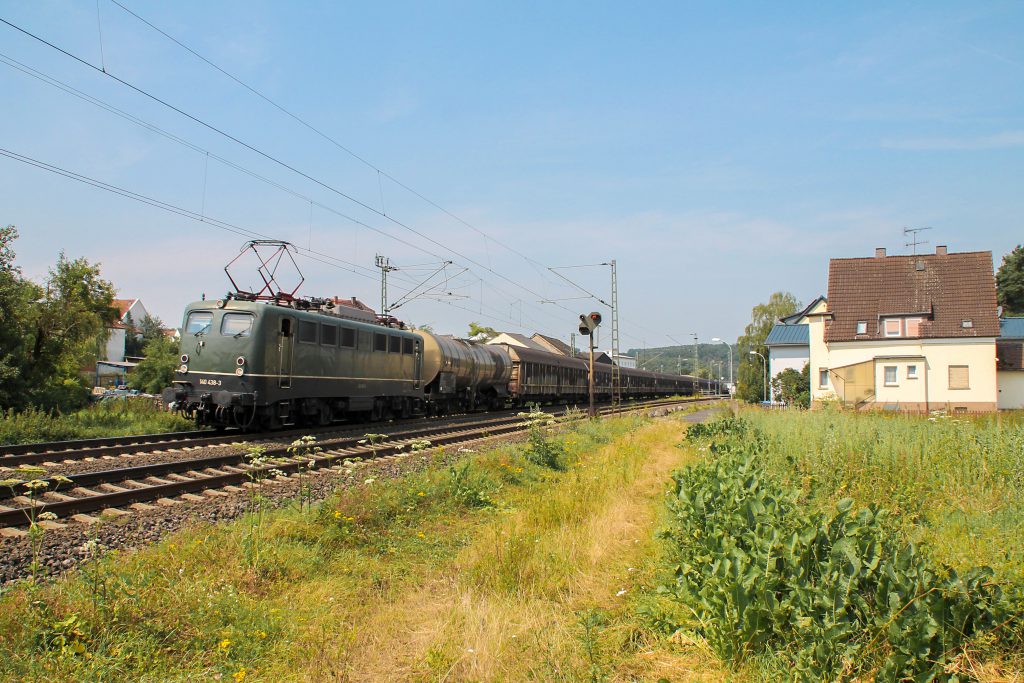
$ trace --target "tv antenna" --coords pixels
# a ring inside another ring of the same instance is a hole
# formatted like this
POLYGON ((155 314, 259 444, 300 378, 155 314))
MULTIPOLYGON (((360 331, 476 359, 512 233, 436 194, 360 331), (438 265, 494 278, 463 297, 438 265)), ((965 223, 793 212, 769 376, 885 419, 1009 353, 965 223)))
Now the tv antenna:
POLYGON ((912 255, 916 255, 916 250, 918 245, 930 243, 928 240, 918 240, 918 233, 933 229, 929 227, 911 228, 905 227, 903 229, 904 238, 907 239, 909 234, 909 241, 905 242, 905 246, 912 248, 912 255))

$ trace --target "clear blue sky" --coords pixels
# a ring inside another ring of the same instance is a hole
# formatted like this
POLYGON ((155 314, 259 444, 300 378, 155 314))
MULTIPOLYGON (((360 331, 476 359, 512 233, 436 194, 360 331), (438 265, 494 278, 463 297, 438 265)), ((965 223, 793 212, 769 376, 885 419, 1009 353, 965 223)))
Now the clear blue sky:
MULTIPOLYGON (((190 149, 0 63, 0 147, 361 266, 361 275, 301 257, 307 295, 355 295, 378 306, 374 254, 387 254, 396 265, 392 300, 426 273, 413 267, 451 258, 443 302, 417 299, 396 311, 406 320, 461 334, 470 319, 504 329, 568 337, 578 312, 601 307, 592 301, 538 302, 580 295, 542 267, 618 260, 624 348, 719 336, 735 340, 754 306, 776 290, 790 290, 805 302, 825 290, 828 257, 869 255, 877 245, 903 253, 903 226, 932 226, 922 237, 956 251, 991 250, 998 262, 1024 235, 1024 3, 813 3, 551 3, 121 2, 337 140, 369 165, 323 140, 106 0, 99 1, 106 71, 153 94, 395 220, 390 220, 163 107, 109 78, 0 23, 0 53, 191 143, 190 149), (377 173, 377 167, 476 228, 478 233, 377 173), (294 195, 231 169, 205 152, 269 178, 294 195)), ((19 227, 18 258, 27 273, 41 278, 60 250, 97 261, 125 297, 138 297, 168 323, 177 324, 185 302, 227 290, 222 267, 245 241, 242 237, 0 157, 0 223, 19 227)), ((101 51, 95 2, 0 2, 0 16, 100 67, 101 51)), ((563 270, 590 292, 608 299, 608 268, 563 270)))

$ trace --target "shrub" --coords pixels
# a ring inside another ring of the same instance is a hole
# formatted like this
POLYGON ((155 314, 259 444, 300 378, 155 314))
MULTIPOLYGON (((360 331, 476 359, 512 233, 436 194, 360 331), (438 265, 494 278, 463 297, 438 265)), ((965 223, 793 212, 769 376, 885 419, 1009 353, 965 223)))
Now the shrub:
POLYGON ((662 589, 692 610, 696 628, 721 658, 738 664, 751 656, 773 654, 791 668, 790 676, 806 681, 845 679, 876 669, 877 680, 959 680, 950 663, 973 636, 1008 623, 1019 623, 1021 613, 1010 606, 988 568, 975 568, 961 575, 949 568, 935 566, 914 544, 900 541, 884 510, 873 505, 854 513, 852 499, 843 500, 829 513, 811 512, 798 505, 800 490, 783 485, 766 474, 751 455, 740 450, 718 449, 716 459, 676 473, 669 501, 672 520, 664 535, 678 561, 675 582, 662 589))

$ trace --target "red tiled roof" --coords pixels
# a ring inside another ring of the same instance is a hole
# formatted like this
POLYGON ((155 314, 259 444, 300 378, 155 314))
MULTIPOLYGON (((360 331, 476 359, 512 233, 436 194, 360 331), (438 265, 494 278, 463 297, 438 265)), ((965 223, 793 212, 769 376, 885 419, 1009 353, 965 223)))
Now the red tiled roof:
POLYGON ((375 313, 374 309, 365 304, 354 297, 351 299, 343 299, 336 296, 331 299, 333 303, 338 306, 343 306, 373 313, 375 313))
POLYGON ((123 319, 131 307, 138 299, 114 299, 111 305, 119 311, 119 319, 123 319))
POLYGON ((999 327, 991 251, 980 252, 944 253, 907 256, 831 259, 829 268, 828 307, 832 319, 826 323, 825 342, 885 339, 878 321, 881 317, 923 314, 919 338, 999 337, 999 327), (856 335, 857 321, 867 321, 867 334, 856 335), (961 326, 964 320, 971 320, 974 326, 967 328, 961 326))

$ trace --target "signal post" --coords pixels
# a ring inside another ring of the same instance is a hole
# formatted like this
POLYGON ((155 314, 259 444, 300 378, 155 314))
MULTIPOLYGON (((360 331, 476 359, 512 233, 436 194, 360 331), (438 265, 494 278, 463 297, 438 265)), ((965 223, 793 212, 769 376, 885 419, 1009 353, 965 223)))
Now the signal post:
POLYGON ((595 374, 594 376, 594 332, 601 323, 602 317, 600 313, 596 312, 592 312, 586 315, 582 314, 580 316, 579 332, 589 338, 589 360, 588 387, 589 401, 588 416, 592 418, 597 416, 594 404, 595 374))

